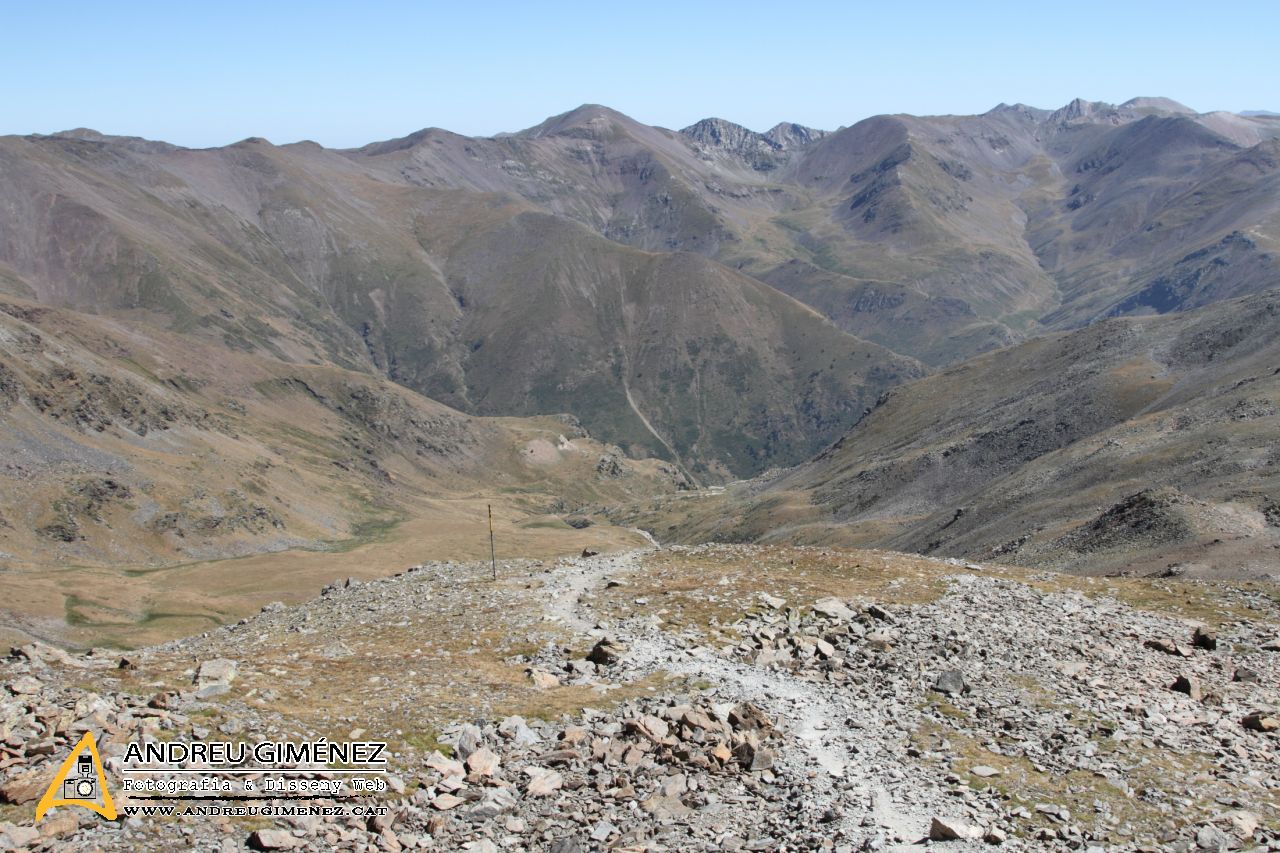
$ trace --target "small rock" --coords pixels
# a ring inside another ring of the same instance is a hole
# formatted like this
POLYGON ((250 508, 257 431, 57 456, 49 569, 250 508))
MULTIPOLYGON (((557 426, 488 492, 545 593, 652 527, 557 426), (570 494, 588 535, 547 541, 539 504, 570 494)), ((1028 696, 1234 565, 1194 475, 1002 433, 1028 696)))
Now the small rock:
POLYGON ((11 778, 0 784, 0 802, 20 805, 38 800, 48 786, 50 773, 47 771, 33 770, 11 778))
POLYGON ((1260 681, 1260 676, 1256 671, 1246 667, 1239 667, 1235 669, 1233 676, 1233 681, 1247 683, 1256 683, 1260 681))
POLYGON ((515 810, 517 806, 517 798, 510 788, 504 787, 488 788, 482 800, 467 813, 467 817, 470 821, 478 823, 495 818, 499 815, 515 810))
POLYGON ((842 621, 848 621, 855 617, 854 612, 840 599, 832 597, 827 597, 814 602, 811 609, 818 615, 842 621))
POLYGON ((431 802, 432 807, 441 811, 453 809, 462 804, 465 800, 452 794, 444 793, 436 796, 431 802))
POLYGON ((42 683, 37 679, 29 675, 18 677, 7 685, 9 691, 15 695, 31 695, 38 694, 42 688, 42 683))
POLYGON ((592 649, 587 658, 590 662, 603 666, 608 666, 617 663, 628 651, 627 646, 612 638, 606 637, 598 641, 592 649))
POLYGON ((0 824, 0 849, 22 849, 34 844, 40 839, 40 832, 35 828, 5 822, 0 824))
POLYGON ((464 761, 474 752, 482 746, 482 732, 475 724, 466 724, 460 730, 454 750, 456 757, 464 761))
POLYGON ((939 818, 935 816, 932 820, 929 831, 929 840, 944 841, 967 840, 975 837, 974 830, 966 824, 952 819, 939 818))
POLYGON ((1194 701, 1203 701, 1204 695, 1200 679, 1192 675, 1182 674, 1176 680, 1171 687, 1172 690, 1188 695, 1194 701))
POLYGON ((866 608, 867 614, 878 621, 894 622, 891 612, 876 604, 872 604, 866 608))
POLYGON ((965 680, 962 671, 953 669, 942 672, 938 677, 933 686, 934 691, 947 695, 959 695, 970 691, 970 687, 965 680))
POLYGON ((1229 839, 1222 831, 1211 825, 1206 825, 1199 829, 1196 836, 1196 845, 1200 850, 1213 851, 1221 851, 1227 848, 1229 839))
POLYGON ((1265 733, 1280 730, 1280 719, 1269 716, 1261 712, 1255 712, 1244 717, 1241 722, 1246 729, 1265 733))
POLYGON ((1211 651, 1216 650, 1218 645, 1217 632, 1207 626, 1197 626, 1194 631, 1192 639, 1195 647, 1211 651))
POLYGON ((194 682, 198 688, 196 695, 198 699, 206 699, 225 694, 230 691, 230 685, 236 678, 238 674, 238 666, 235 660, 220 658, 201 663, 194 678, 194 682))
POLYGON ((471 773, 481 776, 493 776, 499 765, 499 758, 496 753, 486 747, 479 747, 466 758, 465 765, 471 773))
POLYGON ((1231 825, 1232 830, 1236 836, 1242 839, 1250 839, 1261 825, 1261 818, 1253 812, 1242 810, 1234 810, 1221 816, 1231 825))
POLYGON ((559 772, 543 768, 533 767, 526 767, 525 772, 530 778, 526 788, 526 793, 530 796, 535 797, 548 796, 563 787, 563 778, 559 772))
POLYGON ((1167 654, 1185 657, 1191 657, 1192 653, 1191 649, 1177 644, 1174 640, 1167 638, 1148 639, 1144 644, 1144 647, 1167 654))
POLYGON ((252 849, 264 851, 295 849, 304 845, 303 840, 295 837, 287 831, 278 829, 260 829, 252 832, 248 838, 248 846, 252 849))

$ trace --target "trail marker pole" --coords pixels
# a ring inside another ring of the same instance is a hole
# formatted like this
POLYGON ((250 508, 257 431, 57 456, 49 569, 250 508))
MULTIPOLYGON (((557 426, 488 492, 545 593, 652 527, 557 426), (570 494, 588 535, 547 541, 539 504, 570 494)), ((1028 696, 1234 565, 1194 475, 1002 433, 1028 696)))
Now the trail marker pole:
POLYGON ((495 582, 497 578, 496 569, 496 554, 494 540, 492 508, 491 503, 488 508, 489 533, 491 552, 491 559, 492 577, 495 582))

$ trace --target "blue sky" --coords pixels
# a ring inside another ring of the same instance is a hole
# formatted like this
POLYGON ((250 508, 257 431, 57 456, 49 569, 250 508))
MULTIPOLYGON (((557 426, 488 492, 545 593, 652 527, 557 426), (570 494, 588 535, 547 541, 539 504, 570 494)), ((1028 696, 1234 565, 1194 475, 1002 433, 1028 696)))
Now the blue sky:
POLYGON ((677 128, 714 114, 762 131, 782 119, 830 129, 882 112, 979 113, 1004 100, 1054 108, 1077 96, 1116 102, 1138 95, 1166 95, 1202 110, 1280 109, 1280 53, 1273 42, 1280 29, 1280 3, 1079 2, 1039 3, 938 2, 596 3, 223 2, 204 4, 121 2, 6 3, 0 7, 0 133, 50 132, 80 126, 198 146, 223 145, 254 134, 281 143, 309 138, 331 146, 353 146, 435 125, 471 135, 517 130, 583 103, 604 103, 647 123, 677 128))

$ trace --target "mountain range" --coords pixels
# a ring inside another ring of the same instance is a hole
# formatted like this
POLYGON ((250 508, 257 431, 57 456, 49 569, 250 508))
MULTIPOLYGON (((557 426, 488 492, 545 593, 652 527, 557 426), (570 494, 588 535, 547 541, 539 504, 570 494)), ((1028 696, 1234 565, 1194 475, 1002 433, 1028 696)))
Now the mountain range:
POLYGON ((1167 98, 1136 98, 1119 105, 1077 100, 1055 110, 1002 104, 979 116, 877 116, 831 132, 783 122, 762 134, 714 117, 678 131, 644 125, 608 108, 589 104, 515 133, 475 139, 433 128, 348 151, 254 139, 202 150, 84 130, 0 139, 0 414, 6 424, 0 533, 3 558, 33 565, 162 565, 348 542, 437 498, 499 494, 500 512, 598 523, 646 518, 661 536, 851 541, 942 554, 987 554, 1064 568, 1118 567, 1240 533, 1237 564, 1255 567, 1272 544, 1279 500, 1269 442, 1275 436, 1274 317, 1280 238, 1280 119, 1266 114, 1198 113, 1167 98), (760 476, 675 517, 676 491, 760 476), (1173 520, 1151 535, 1107 532, 1135 513, 1173 520))

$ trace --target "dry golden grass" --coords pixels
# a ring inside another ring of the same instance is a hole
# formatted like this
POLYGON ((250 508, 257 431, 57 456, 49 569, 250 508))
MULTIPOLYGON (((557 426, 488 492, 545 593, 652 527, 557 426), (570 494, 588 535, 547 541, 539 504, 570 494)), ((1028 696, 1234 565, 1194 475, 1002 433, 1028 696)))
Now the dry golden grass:
POLYGON ((745 557, 731 545, 696 551, 664 551, 645 556, 644 570, 625 585, 601 592, 597 606, 613 618, 655 612, 672 626, 704 629, 734 622, 748 609, 757 606, 762 592, 785 599, 790 604, 802 605, 830 595, 844 599, 862 597, 889 604, 911 604, 934 600, 945 591, 945 576, 956 572, 956 568, 922 558, 886 552, 763 546, 745 557), (647 600, 643 605, 636 604, 637 597, 647 600))
MULTIPOLYGON (((413 518, 379 533, 378 539, 330 553, 299 550, 138 571, 116 568, 70 566, 59 570, 17 567, 5 575, 1 584, 7 608, 44 623, 66 643, 85 647, 96 645, 135 648, 194 633, 250 615, 270 600, 296 603, 312 597, 326 584, 340 577, 367 579, 386 576, 427 560, 467 560, 488 558, 489 547, 486 506, 493 502, 497 559, 554 557, 578 553, 586 546, 607 551, 644 546, 646 541, 633 531, 601 524, 579 531, 567 526, 521 525, 527 516, 517 497, 498 495, 421 502, 413 518)), ((12 643, 29 642, 29 632, 10 630, 12 643)))

